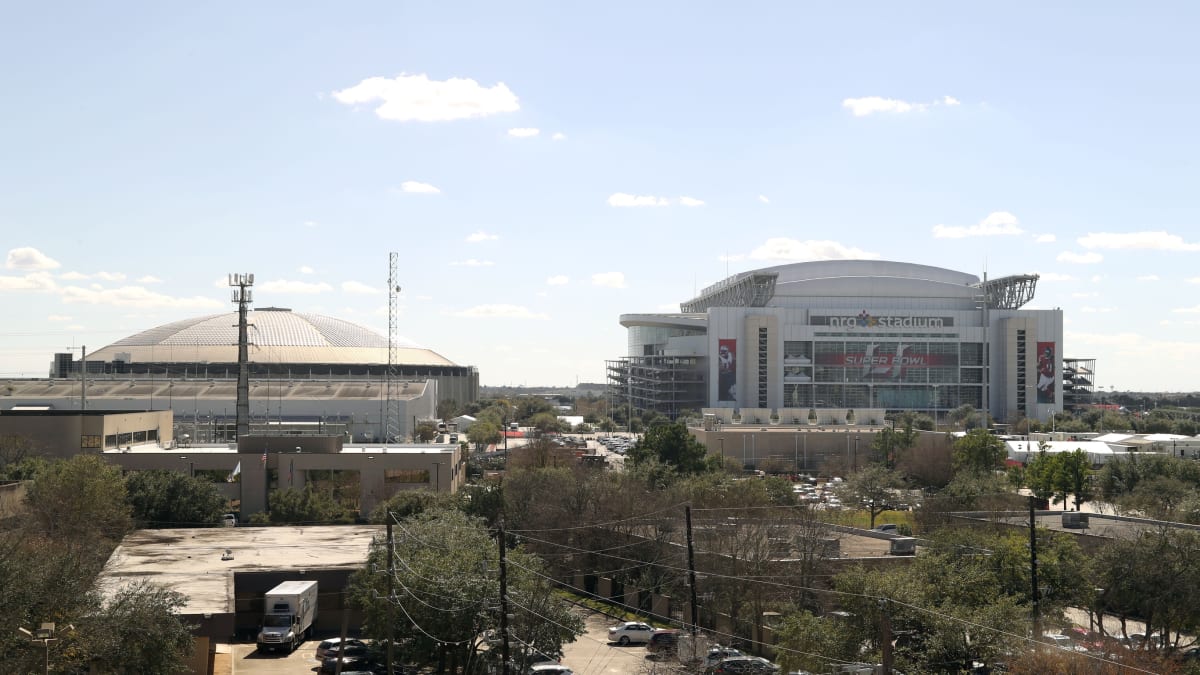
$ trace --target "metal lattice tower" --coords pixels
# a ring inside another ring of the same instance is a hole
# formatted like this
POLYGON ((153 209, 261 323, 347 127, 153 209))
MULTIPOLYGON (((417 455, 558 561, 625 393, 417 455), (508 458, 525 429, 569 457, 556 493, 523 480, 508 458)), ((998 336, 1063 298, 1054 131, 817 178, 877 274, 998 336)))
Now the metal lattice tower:
POLYGON ((389 252, 388 294, 388 363, 386 373, 385 396, 384 444, 398 442, 400 429, 400 407, 398 395, 399 387, 397 365, 398 358, 397 347, 397 325, 398 319, 397 300, 400 289, 397 279, 398 252, 389 252))
POLYGON ((247 314, 249 305, 252 301, 252 292, 250 288, 254 282, 254 274, 235 273, 228 276, 228 284, 235 289, 232 292, 232 301, 238 305, 238 375, 236 409, 236 433, 235 440, 249 433, 248 332, 247 314))

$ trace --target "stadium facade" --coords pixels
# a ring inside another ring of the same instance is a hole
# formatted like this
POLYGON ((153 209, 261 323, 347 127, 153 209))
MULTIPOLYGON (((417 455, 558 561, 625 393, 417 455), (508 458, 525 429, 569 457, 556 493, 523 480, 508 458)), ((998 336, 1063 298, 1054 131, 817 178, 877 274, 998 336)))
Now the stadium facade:
POLYGON ((739 273, 704 289, 698 296, 681 304, 679 313, 625 314, 619 320, 628 330, 627 355, 606 364, 613 405, 661 412, 674 418, 684 411, 711 408, 771 409, 786 419, 824 408, 921 411, 937 417, 965 404, 989 412, 996 420, 1009 421, 1024 417, 1046 420, 1070 401, 1086 400, 1092 379, 1074 366, 1064 372, 1062 309, 1021 309, 1034 298, 1037 275, 1018 275, 992 279, 930 266, 875 260, 799 262, 739 273))
MULTIPOLYGON (((110 410, 173 410, 176 437, 186 434, 192 442, 234 441, 238 368, 238 314, 223 313, 173 322, 134 334, 78 359, 67 353, 55 354, 48 380, 9 380, 4 383, 0 408, 68 410, 88 406, 110 410)), ((366 328, 344 320, 280 308, 260 308, 249 312, 251 424, 255 433, 340 433, 358 442, 381 439, 389 358, 388 339, 366 328)), ((395 345, 393 364, 402 435, 410 435, 418 420, 435 419, 439 401, 473 402, 478 398, 479 378, 475 367, 457 365, 430 349, 407 343, 395 345)))

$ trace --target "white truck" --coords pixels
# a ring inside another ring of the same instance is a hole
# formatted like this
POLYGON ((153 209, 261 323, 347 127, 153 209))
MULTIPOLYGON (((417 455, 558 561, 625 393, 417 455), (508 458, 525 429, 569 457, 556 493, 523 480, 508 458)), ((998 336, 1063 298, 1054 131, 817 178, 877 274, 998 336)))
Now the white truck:
POLYGON ((261 629, 257 637, 257 650, 262 651, 272 651, 282 648, 290 653, 296 649, 308 636, 317 616, 318 586, 317 581, 285 581, 266 593, 264 616, 261 629))

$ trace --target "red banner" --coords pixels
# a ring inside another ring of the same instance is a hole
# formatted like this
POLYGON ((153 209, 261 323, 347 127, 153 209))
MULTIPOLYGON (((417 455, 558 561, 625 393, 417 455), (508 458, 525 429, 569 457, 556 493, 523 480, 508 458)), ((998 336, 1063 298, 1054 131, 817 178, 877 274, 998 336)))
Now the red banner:
POLYGON ((1056 342, 1037 342, 1037 404, 1052 404, 1056 402, 1057 377, 1056 342))

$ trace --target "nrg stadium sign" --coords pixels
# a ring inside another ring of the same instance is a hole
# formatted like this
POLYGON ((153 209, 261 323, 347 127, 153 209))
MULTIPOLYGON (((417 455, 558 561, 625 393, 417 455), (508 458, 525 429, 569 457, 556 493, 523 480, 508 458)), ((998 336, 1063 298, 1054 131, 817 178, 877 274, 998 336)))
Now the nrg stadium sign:
POLYGON ((853 329, 868 328, 927 328, 938 329, 954 326, 953 317, 898 316, 872 316, 864 310, 857 315, 847 316, 812 316, 809 324, 853 329))

